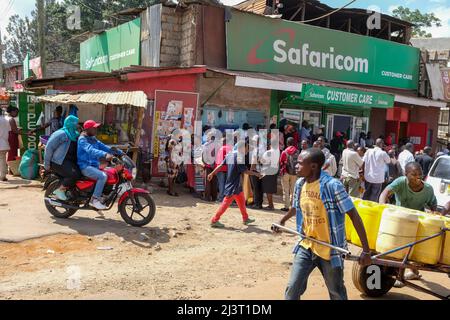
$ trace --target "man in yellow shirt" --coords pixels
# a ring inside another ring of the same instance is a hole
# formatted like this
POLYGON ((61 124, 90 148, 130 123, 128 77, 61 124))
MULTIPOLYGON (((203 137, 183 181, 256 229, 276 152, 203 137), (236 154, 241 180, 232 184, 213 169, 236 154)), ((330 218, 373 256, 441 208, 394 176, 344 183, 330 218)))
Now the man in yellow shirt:
MULTIPOLYGON (((360 258, 360 264, 364 266, 371 264, 370 251, 366 234, 362 221, 343 185, 340 181, 331 177, 321 170, 325 162, 325 156, 321 150, 312 148, 302 152, 299 157, 296 168, 299 179, 296 184, 292 206, 287 214, 281 219, 280 224, 284 225, 287 220, 296 215, 297 221, 297 230, 308 237, 329 243, 334 246, 346 249, 345 228, 345 214, 348 214, 361 240, 363 251, 360 258)), ((325 280, 329 293, 330 299, 337 300, 347 300, 347 295, 343 277, 343 260, 340 253, 325 246, 303 239, 294 249, 295 256, 290 279, 285 294, 286 300, 298 300, 306 290, 308 277, 315 268, 319 268, 325 280)))

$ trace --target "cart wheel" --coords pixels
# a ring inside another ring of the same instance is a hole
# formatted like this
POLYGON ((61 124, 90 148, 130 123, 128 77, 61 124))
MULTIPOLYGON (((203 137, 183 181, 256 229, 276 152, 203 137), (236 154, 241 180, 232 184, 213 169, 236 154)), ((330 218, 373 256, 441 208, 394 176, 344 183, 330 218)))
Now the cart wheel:
MULTIPOLYGON (((367 273, 369 266, 362 267, 358 262, 354 262, 352 270, 352 279, 353 283, 358 290, 363 294, 369 297, 379 297, 385 295, 393 286, 395 282, 395 278, 399 270, 396 268, 381 266, 377 266, 380 270, 380 284, 379 288, 369 288, 368 283, 369 277, 374 276, 373 272, 367 273)), ((373 282, 370 280, 371 284, 373 282)))

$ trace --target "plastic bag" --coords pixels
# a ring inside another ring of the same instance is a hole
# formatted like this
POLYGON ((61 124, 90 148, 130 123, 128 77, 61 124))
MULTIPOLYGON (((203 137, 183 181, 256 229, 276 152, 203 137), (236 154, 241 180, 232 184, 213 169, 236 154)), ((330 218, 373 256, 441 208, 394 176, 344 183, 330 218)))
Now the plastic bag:
POLYGON ((19 171, 22 178, 29 180, 31 180, 35 179, 38 175, 38 164, 39 160, 38 151, 35 149, 28 149, 30 150, 26 150, 22 157, 19 167, 19 171))

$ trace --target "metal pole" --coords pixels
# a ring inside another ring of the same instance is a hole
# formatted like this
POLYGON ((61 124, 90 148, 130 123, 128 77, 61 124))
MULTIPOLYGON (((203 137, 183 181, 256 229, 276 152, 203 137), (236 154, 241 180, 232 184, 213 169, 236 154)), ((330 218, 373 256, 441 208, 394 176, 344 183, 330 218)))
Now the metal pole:
POLYGON ((38 22, 38 29, 39 49, 39 53, 41 61, 42 77, 45 78, 46 76, 46 58, 45 37, 45 7, 44 0, 37 0, 38 22))
POLYGON ((289 233, 300 236, 303 239, 301 240, 306 239, 338 251, 346 255, 351 255, 351 252, 342 248, 334 246, 328 243, 309 237, 306 236, 292 229, 274 223, 273 225, 272 223, 272 228, 274 227, 281 230, 286 232, 289 233))

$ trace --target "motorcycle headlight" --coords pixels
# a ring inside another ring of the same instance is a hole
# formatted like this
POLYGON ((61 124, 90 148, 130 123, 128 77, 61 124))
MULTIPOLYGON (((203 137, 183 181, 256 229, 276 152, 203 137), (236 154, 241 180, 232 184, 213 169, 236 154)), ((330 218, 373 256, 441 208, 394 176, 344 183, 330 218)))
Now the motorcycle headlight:
POLYGON ((137 176, 137 169, 135 168, 132 169, 132 174, 133 180, 135 180, 137 176))

